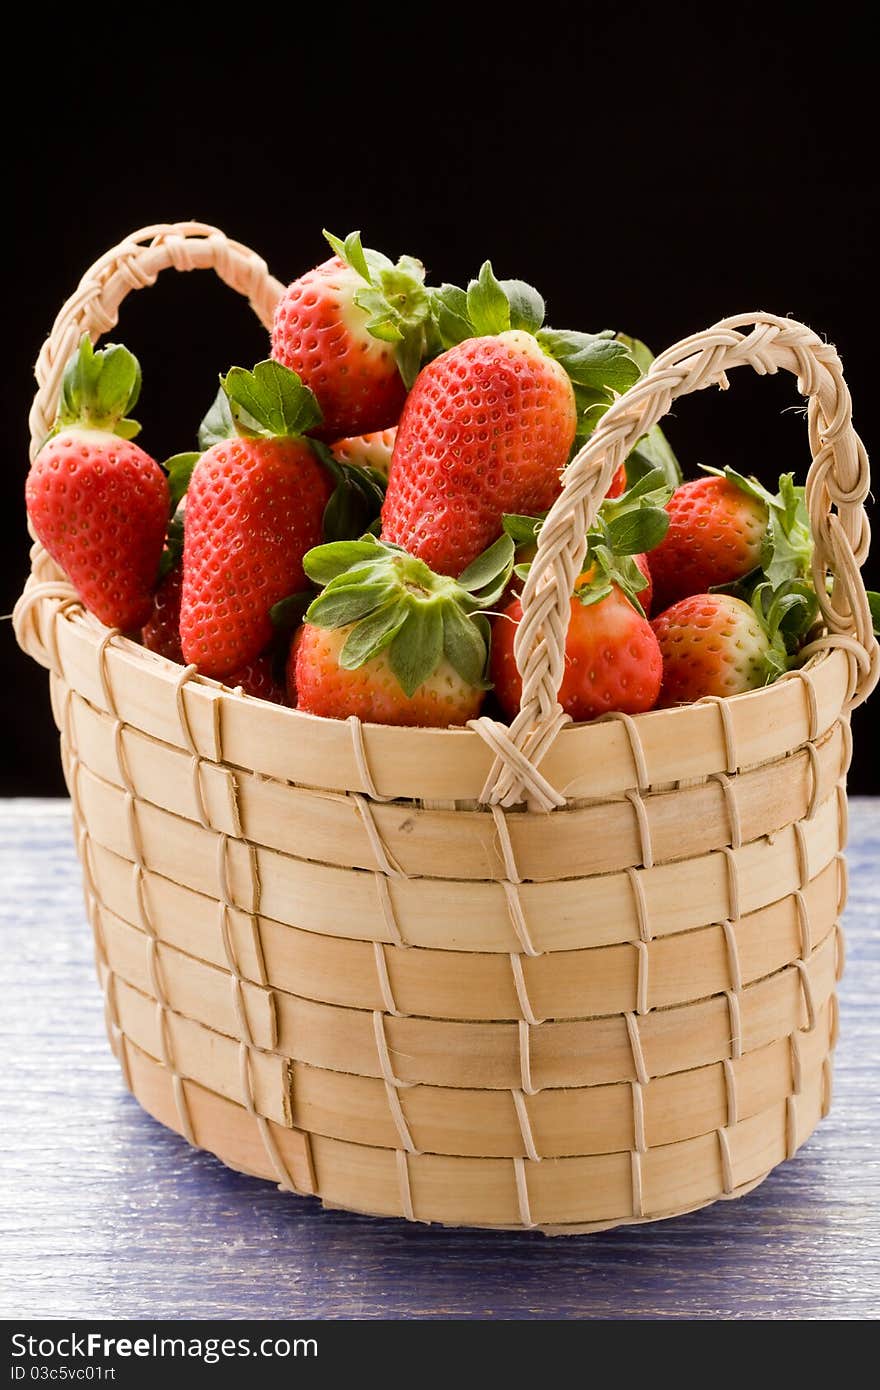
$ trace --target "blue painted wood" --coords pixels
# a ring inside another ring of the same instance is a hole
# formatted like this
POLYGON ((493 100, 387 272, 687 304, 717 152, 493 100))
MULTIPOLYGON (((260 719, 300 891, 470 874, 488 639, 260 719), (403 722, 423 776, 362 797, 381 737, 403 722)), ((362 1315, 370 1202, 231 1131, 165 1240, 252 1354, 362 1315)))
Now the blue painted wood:
POLYGON ((833 1113, 798 1155, 748 1198, 658 1225, 552 1241, 530 1234, 457 1232, 325 1212, 313 1201, 281 1196, 271 1185, 237 1176, 153 1122, 125 1092, 106 1041, 66 801, 0 802, 0 903, 3 1066, 0 1070, 0 1205, 4 1259, 0 1283, 0 1316, 77 1317, 463 1318, 865 1318, 880 1313, 880 1107, 876 1096, 880 1013, 880 800, 852 804, 847 972, 842 987, 842 1025, 833 1113))

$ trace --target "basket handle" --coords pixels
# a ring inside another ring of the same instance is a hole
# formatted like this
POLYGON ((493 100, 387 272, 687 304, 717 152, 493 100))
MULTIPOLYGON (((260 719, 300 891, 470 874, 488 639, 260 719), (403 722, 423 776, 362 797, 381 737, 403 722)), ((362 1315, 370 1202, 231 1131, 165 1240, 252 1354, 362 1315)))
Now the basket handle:
MULTIPOLYGON (((38 387, 29 418, 32 461, 54 423, 64 370, 86 331, 94 343, 117 324, 120 304, 131 291, 153 286, 161 270, 213 269, 233 290, 247 297, 261 322, 270 329, 275 306, 284 286, 270 274, 263 258, 214 227, 196 221, 155 225, 138 231, 107 252, 86 271, 77 288, 60 311, 38 357, 35 371, 38 387)), ((38 541, 31 550, 31 573, 13 616, 17 640, 41 665, 53 665, 54 617, 44 635, 40 624, 41 600, 53 598, 65 604, 75 601, 75 591, 38 541)))
POLYGON ((117 324, 119 307, 130 291, 152 286, 162 270, 212 269, 233 289, 248 298, 261 323, 270 328, 274 307, 284 287, 270 275, 265 262, 248 248, 227 238, 218 228, 195 222, 154 225, 136 232, 102 256, 84 274, 76 291, 62 307, 42 348, 35 369, 38 388, 29 417, 32 460, 54 423, 64 370, 86 330, 94 343, 117 324))
POLYGON ((481 800, 506 807, 526 800, 532 808, 548 810, 565 804, 565 798, 540 774, 539 765, 568 718, 556 699, 562 679, 571 594, 585 558, 586 534, 617 469, 641 437, 668 412, 675 399, 711 385, 728 387, 727 371, 747 364, 760 375, 773 374, 781 367, 797 375, 799 392, 808 398, 809 437, 812 460, 806 482, 806 500, 815 544, 812 571, 827 634, 804 650, 809 656, 834 645, 847 651, 850 669, 848 700, 850 708, 864 700, 880 676, 880 656, 860 568, 867 557, 871 532, 864 506, 870 483, 868 457, 851 421, 851 401, 836 349, 797 321, 756 312, 722 320, 709 329, 678 342, 654 361, 648 372, 610 407, 592 436, 564 472, 563 489, 539 533, 537 552, 522 593, 523 616, 516 634, 514 654, 523 682, 521 709, 509 728, 485 717, 473 723, 496 754, 481 800), (826 575, 835 576, 833 597, 826 595, 826 575))

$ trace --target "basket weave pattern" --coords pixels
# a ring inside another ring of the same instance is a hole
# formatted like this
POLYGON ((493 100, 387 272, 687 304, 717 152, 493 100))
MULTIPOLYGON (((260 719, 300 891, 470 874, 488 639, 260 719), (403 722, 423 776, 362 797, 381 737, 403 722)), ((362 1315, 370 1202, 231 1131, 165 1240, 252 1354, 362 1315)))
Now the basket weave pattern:
MULTIPOLYGON (((509 728, 483 718, 464 731, 397 729, 320 719, 257 702, 156 656, 97 623, 39 545, 15 617, 19 642, 48 668, 112 1043, 128 1087, 155 1117, 233 1166, 335 1205, 426 1221, 572 1232, 671 1215, 749 1190, 802 1143, 829 1107, 845 895, 846 773, 852 751, 847 711, 873 687, 880 668, 859 568, 867 552, 867 467, 835 351, 801 325, 765 314, 727 321, 672 348, 613 407, 567 473, 565 488, 541 532, 516 645, 525 687, 520 715, 509 728), (826 632, 799 673, 743 697, 572 727, 557 705, 569 602, 590 520, 622 458, 675 399, 747 363, 760 372, 792 369, 808 402, 812 460, 807 491, 826 632)), ((124 294, 153 283, 161 268, 213 268, 269 322, 281 287, 253 253, 198 223, 142 231, 94 265, 60 315, 39 359, 32 431, 36 451, 54 416, 62 372, 84 330, 96 338, 113 326, 124 294)))

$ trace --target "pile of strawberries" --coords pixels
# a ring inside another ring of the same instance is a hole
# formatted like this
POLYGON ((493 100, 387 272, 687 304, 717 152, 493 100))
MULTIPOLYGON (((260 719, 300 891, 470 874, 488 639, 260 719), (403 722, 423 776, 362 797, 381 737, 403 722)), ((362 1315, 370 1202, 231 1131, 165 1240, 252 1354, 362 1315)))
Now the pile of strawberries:
MULTIPOLYGON (((522 687, 513 654, 522 585, 544 517, 561 491, 561 473, 616 395, 636 381, 652 359, 642 343, 610 332, 587 334, 546 328, 542 296, 520 280, 498 281, 488 261, 468 288, 426 286, 420 262, 365 250, 356 232, 343 241, 327 235, 335 255, 289 285, 276 308, 269 358, 250 371, 232 367, 198 433, 199 449, 158 464, 133 441, 141 369, 122 345, 95 352, 86 336, 67 370, 56 425, 33 464, 25 489, 32 527, 97 618, 166 657, 257 696, 326 717, 440 727, 466 723, 485 705, 509 719, 517 712, 522 687)), ((759 686, 792 667, 819 613, 810 575, 811 544, 802 492, 786 474, 776 494, 730 470, 685 483, 664 435, 655 426, 620 469, 590 531, 583 572, 574 586, 560 703, 576 721, 616 710, 632 713, 759 686)))

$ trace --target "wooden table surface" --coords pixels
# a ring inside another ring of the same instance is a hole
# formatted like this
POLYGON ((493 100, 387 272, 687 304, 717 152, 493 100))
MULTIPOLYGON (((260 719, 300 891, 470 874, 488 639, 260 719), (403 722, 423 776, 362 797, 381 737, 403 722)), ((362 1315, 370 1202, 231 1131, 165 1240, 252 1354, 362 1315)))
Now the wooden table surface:
POLYGON ((860 800, 851 804, 848 952, 832 1113, 805 1147, 749 1197, 656 1225, 556 1240, 520 1233, 459 1232, 322 1211, 317 1201, 280 1195, 270 1184, 236 1175, 152 1121, 126 1092, 106 1040, 66 801, 0 801, 0 911, 4 1060, 0 1075, 0 1205, 3 1248, 0 1317, 428 1319, 755 1318, 858 1319, 880 1313, 880 1104, 877 1097, 880 996, 880 801, 860 800))

